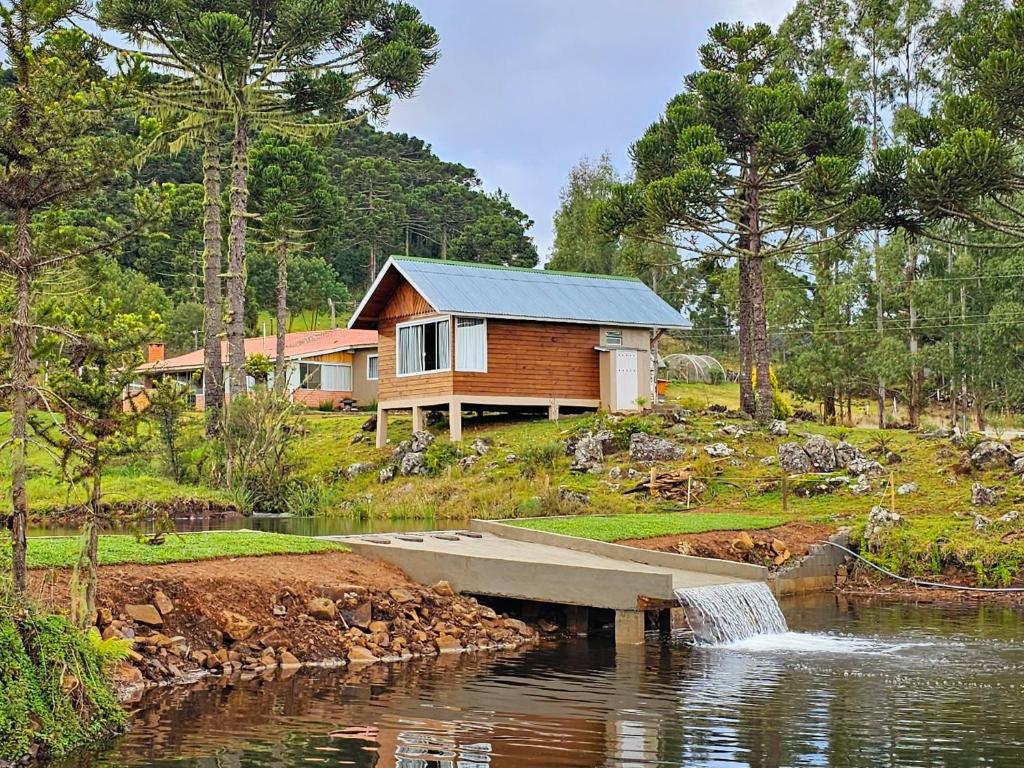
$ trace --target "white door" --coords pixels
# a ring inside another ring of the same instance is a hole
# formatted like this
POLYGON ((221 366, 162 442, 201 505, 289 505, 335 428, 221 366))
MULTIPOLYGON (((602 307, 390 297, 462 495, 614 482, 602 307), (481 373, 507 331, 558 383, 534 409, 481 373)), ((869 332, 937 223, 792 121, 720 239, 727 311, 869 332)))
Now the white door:
POLYGON ((636 401, 639 396, 638 375, 638 350, 619 349, 614 351, 615 387, 615 397, 614 410, 619 411, 636 410, 637 406, 636 401))

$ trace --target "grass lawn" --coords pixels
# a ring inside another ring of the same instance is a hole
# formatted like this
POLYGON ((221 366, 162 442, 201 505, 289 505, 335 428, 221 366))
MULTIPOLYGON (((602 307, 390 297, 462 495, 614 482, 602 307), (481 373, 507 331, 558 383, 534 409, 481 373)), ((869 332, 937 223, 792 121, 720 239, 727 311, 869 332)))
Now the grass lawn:
POLYGON ((653 513, 649 514, 629 514, 610 517, 588 516, 509 521, 513 525, 552 533, 568 535, 608 542, 630 539, 723 530, 742 530, 770 528, 785 523, 788 518, 778 515, 759 515, 724 513, 653 513))
MULTIPOLYGON (((343 544, 299 536, 243 531, 228 531, 224 532, 170 535, 162 545, 149 545, 126 535, 101 536, 99 543, 99 564, 104 565, 131 563, 150 565, 220 558, 241 557, 282 554, 306 554, 330 551, 349 551, 343 544)), ((35 568, 72 567, 77 559, 80 543, 78 537, 34 538, 30 540, 28 550, 28 567, 35 568)))

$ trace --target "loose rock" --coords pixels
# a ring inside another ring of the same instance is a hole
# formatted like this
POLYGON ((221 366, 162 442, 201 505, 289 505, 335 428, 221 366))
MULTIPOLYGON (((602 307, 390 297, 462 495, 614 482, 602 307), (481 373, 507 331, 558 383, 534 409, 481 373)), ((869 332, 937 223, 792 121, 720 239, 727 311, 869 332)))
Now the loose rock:
POLYGON ((831 472, 835 470, 837 466, 836 452, 833 446, 824 436, 818 435, 813 435, 805 441, 803 447, 813 466, 820 472, 831 472))
POLYGON ((125 606, 125 612, 133 621, 150 626, 163 626, 163 617, 155 606, 148 604, 129 604, 125 606))
POLYGON ((324 621, 333 621, 337 619, 338 611, 336 604, 330 599, 326 597, 313 597, 307 605, 306 612, 313 618, 324 621))
POLYGON ((897 495, 906 495, 916 493, 919 489, 917 482, 910 482, 900 485, 896 490, 897 495))
POLYGON ((987 487, 980 483, 976 482, 972 484, 971 504, 975 506, 990 506, 996 504, 997 500, 997 492, 992 488, 987 487))
POLYGON ((881 547, 885 532, 901 524, 903 518, 898 514, 880 506, 874 506, 869 513, 865 533, 869 551, 877 552, 881 547))
POLYGON ((222 613, 220 627, 225 636, 234 641, 242 641, 248 638, 255 632, 257 625, 241 614, 227 610, 222 613))
POLYGON ((707 455, 713 458, 723 458, 731 456, 736 452, 726 444, 720 442, 704 446, 704 450, 707 455))
POLYGON ((1001 467, 1009 467, 1015 462, 1012 452, 1004 443, 992 440, 986 440, 979 443, 972 451, 970 455, 971 466, 980 471, 1001 467))
POLYGON ((632 463, 645 464, 678 460, 685 457, 685 449, 673 441, 645 433, 639 432, 632 435, 629 450, 629 458, 632 463))
POLYGON ((774 436, 783 437, 790 435, 787 423, 782 420, 774 420, 769 423, 768 428, 770 434, 774 436))
POLYGON ((412 451, 402 455, 399 466, 399 473, 404 476, 427 474, 427 469, 424 452, 418 452, 412 451))
POLYGON ((835 452, 836 462, 839 467, 846 468, 854 461, 861 460, 865 458, 862 452, 854 446, 844 441, 841 441, 835 445, 835 452))
POLYGON ((800 474, 810 472, 813 466, 810 458, 799 443, 791 442, 780 444, 777 450, 779 465, 781 469, 790 474, 800 474))
POLYGON ((356 462, 349 465, 344 472, 345 477, 350 480, 368 472, 373 471, 374 467, 374 464, 367 462, 356 462))
POLYGON ((153 595, 153 604, 160 613, 162 617, 166 617, 170 614, 174 612, 174 605, 170 598, 161 590, 156 590, 153 595))

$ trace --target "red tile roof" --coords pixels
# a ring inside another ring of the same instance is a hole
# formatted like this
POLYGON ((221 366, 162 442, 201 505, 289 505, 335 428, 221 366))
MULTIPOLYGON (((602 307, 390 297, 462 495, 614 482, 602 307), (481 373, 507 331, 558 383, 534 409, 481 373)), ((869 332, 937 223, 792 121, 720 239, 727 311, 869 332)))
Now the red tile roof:
MULTIPOLYGON (((285 354, 287 358, 295 358, 360 347, 377 346, 377 331, 337 329, 335 330, 309 331, 289 333, 285 337, 285 354)), ((148 363, 141 366, 139 371, 190 370, 202 368, 204 364, 204 349, 199 349, 188 353, 153 363, 148 363)), ((244 345, 245 355, 264 354, 272 359, 276 358, 276 340, 274 336, 245 338, 244 345)), ((227 342, 223 340, 221 348, 223 361, 227 361, 227 342)))

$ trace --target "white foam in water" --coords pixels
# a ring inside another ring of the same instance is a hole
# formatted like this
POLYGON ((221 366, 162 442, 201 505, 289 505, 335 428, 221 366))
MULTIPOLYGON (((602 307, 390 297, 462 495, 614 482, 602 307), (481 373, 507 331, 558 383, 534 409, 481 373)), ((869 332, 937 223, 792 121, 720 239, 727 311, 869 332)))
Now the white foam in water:
POLYGON ((698 642, 707 645, 731 644, 751 638, 768 635, 780 635, 788 632, 788 626, 776 599, 766 584, 762 582, 742 582, 680 589, 675 591, 698 642))
POLYGON ((884 655, 898 652, 907 648, 931 644, 897 643, 888 643, 867 638, 814 633, 800 633, 787 631, 779 634, 756 635, 735 641, 717 644, 716 647, 753 653, 792 652, 824 654, 843 654, 884 655))

